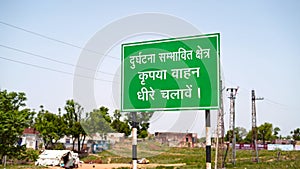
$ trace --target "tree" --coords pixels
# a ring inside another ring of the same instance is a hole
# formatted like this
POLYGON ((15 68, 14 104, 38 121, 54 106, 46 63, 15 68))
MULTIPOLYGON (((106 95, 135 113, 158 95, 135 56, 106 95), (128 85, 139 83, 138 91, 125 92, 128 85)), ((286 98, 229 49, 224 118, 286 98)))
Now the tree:
POLYGON ((258 129, 258 139, 263 141, 263 144, 265 144, 265 141, 270 140, 271 140, 273 135, 272 134, 273 129, 273 125, 270 123, 265 122, 265 123, 259 126, 258 129))
MULTIPOLYGON (((138 112, 137 115, 137 120, 138 124, 137 129, 138 138, 146 138, 148 135, 148 129, 150 126, 150 122, 149 124, 150 119, 152 116, 154 112, 138 112)), ((128 123, 132 126, 132 114, 130 113, 128 113, 126 114, 128 123)))
POLYGON ((228 130, 225 135, 225 136, 224 140, 227 141, 231 142, 229 141, 231 141, 232 130, 228 130))
POLYGON ((87 133, 88 134, 92 136, 96 134, 96 133, 100 133, 105 134, 113 131, 112 127, 110 126, 111 120, 111 119, 108 112, 109 109, 103 106, 98 109, 94 109, 92 112, 88 113, 87 112, 87 116, 82 123, 83 128, 84 128, 87 133))
POLYGON ((99 108, 102 118, 105 118, 103 119, 109 123, 111 123, 111 118, 108 111, 109 111, 109 109, 103 106, 102 106, 99 108))
POLYGON ((24 146, 19 146, 18 142, 25 128, 29 127, 35 113, 25 108, 26 104, 25 105, 26 98, 25 93, 21 92, 17 93, 18 92, 7 92, 6 90, 0 91, 0 155, 2 159, 6 155, 9 157, 18 156, 21 152, 27 148, 24 146))
POLYGON ((292 138, 295 140, 300 140, 300 128, 298 128, 290 132, 292 134, 292 138))
POLYGON ((275 139, 278 139, 279 138, 278 135, 280 131, 281 131, 279 127, 275 127, 273 130, 273 134, 275 139))
POLYGON ((46 149, 53 148, 54 144, 56 144, 58 140, 64 136, 65 135, 64 132, 66 130, 66 126, 60 113, 57 115, 52 113, 47 110, 45 111, 43 108, 43 106, 40 106, 41 109, 38 114, 36 118, 35 117, 35 122, 34 126, 37 131, 39 131, 39 132, 43 139, 44 144, 46 149))
POLYGON ((120 133, 124 133, 127 136, 129 136, 131 132, 130 127, 127 121, 121 121, 121 116, 122 116, 120 111, 119 110, 115 110, 113 116, 113 120, 111 124, 111 127, 115 130, 120 133))
POLYGON ((249 144, 252 143, 252 138, 253 132, 251 129, 247 134, 244 140, 244 142, 249 144))
MULTIPOLYGON (((241 127, 236 127, 235 130, 236 138, 236 142, 238 143, 243 142, 245 137, 246 137, 247 134, 247 130, 245 128, 241 127)), ((231 138, 230 138, 232 134, 232 130, 228 130, 225 136, 225 141, 231 141, 231 138)))
POLYGON ((237 127, 235 128, 236 130, 236 134, 238 135, 237 139, 238 137, 237 142, 243 142, 243 141, 247 135, 247 130, 243 127, 237 127))
POLYGON ((64 108, 66 112, 67 113, 63 115, 64 122, 67 126, 67 130, 65 130, 65 134, 73 137, 73 145, 72 149, 74 150, 75 142, 76 139, 78 144, 78 149, 76 150, 80 151, 81 149, 80 144, 81 136, 83 141, 84 142, 86 135, 86 134, 80 123, 82 114, 83 112, 83 107, 81 107, 81 105, 73 100, 67 100, 64 108))
POLYGON ((289 135, 288 134, 285 138, 288 140, 290 140, 292 137, 289 135))

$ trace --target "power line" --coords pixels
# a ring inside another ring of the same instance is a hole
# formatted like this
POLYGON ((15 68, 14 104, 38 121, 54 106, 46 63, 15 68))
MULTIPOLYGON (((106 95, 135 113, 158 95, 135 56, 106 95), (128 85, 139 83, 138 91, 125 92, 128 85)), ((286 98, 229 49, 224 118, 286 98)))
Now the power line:
MULTIPOLYGON (((1 21, 0 22, 0 23, 9 27, 23 31, 36 36, 53 41, 69 46, 79 49, 84 50, 89 52, 94 53, 98 55, 111 57, 111 58, 115 59, 120 60, 120 58, 114 56, 108 55, 89 49, 83 47, 67 42, 54 38, 26 29, 18 26, 1 21)), ((38 57, 43 58, 47 60, 51 60, 51 61, 59 63, 64 64, 71 66, 76 66, 80 68, 88 70, 95 71, 95 70, 81 66, 68 63, 45 57, 32 53, 28 52, 18 49, 2 45, 0 45, 1 46, 6 48, 24 53, 38 57)), ((273 101, 269 99, 264 99, 271 103, 277 105, 285 107, 287 107, 286 105, 273 101)), ((97 70, 97 72, 100 72, 109 75, 113 75, 117 76, 117 75, 97 70)), ((248 92, 248 89, 242 88, 240 88, 246 91, 247 90, 248 92)), ((228 82, 234 84, 233 82, 226 80, 228 82)))
POLYGON ((11 47, 4 45, 0 44, 0 48, 1 47, 15 51, 29 55, 44 59, 50 61, 66 65, 74 67, 77 67, 83 69, 87 69, 85 70, 100 72, 104 74, 115 76, 116 75, 111 73, 100 71, 101 70, 96 70, 89 68, 78 65, 76 65, 69 63, 65 62, 50 58, 40 55, 26 51, 16 48, 11 47))
POLYGON ((282 107, 287 107, 289 106, 276 102, 271 100, 267 98, 263 98, 268 102, 282 107))
POLYGON ((25 29, 18 26, 14 25, 1 21, 0 22, 0 23, 9 27, 11 27, 28 33, 32 34, 36 36, 42 37, 42 38, 57 42, 65 45, 73 47, 79 49, 83 50, 103 56, 107 56, 117 60, 120 60, 120 58, 109 55, 103 54, 93 50, 82 47, 79 46, 71 43, 56 39, 42 34, 25 29))
POLYGON ((55 69, 45 67, 29 63, 24 62, 11 59, 10 59, 3 57, 0 56, 0 60, 1 59, 17 63, 33 67, 42 69, 51 71, 55 72, 69 75, 74 76, 76 76, 89 79, 95 80, 109 82, 113 82, 114 84, 114 81, 106 80, 104 79, 94 78, 82 75, 70 73, 70 72, 63 71, 55 69))
MULTIPOLYGON (((287 108, 288 106, 284 104, 280 103, 269 98, 264 97, 264 100, 268 102, 269 104, 273 104, 281 107, 282 108, 287 108)), ((240 89, 246 92, 250 91, 252 90, 239 86, 239 90, 240 89)), ((237 84, 229 80, 226 80, 226 82, 232 84, 232 85, 236 85, 237 84)))

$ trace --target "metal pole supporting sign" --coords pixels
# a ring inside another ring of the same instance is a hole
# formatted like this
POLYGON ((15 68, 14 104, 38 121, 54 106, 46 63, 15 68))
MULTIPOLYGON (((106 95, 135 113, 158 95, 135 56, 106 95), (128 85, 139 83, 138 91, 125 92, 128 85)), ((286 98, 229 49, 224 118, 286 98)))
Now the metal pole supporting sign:
POLYGON ((137 119, 136 121, 137 112, 132 112, 132 167, 133 169, 137 169, 137 119))
POLYGON ((210 130, 211 126, 210 117, 210 110, 205 110, 205 114, 206 128, 206 169, 211 169, 211 134, 210 130))

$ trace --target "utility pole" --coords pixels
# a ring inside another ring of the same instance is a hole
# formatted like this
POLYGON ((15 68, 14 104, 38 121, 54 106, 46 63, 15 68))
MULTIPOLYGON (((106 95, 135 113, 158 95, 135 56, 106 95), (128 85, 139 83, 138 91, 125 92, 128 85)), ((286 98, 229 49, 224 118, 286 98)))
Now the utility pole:
POLYGON ((239 88, 227 88, 227 92, 228 90, 230 93, 230 123, 229 128, 230 126, 230 130, 232 130, 231 136, 232 140, 232 164, 235 165, 236 161, 235 163, 236 155, 236 149, 235 144, 236 146, 236 141, 235 124, 235 102, 236 96, 238 89, 239 88))
POLYGON ((255 92, 253 89, 251 92, 252 97, 251 95, 252 101, 252 150, 253 148, 252 155, 253 159, 252 159, 253 161, 258 163, 259 161, 258 153, 257 142, 257 123, 256 112, 256 108, 255 101, 258 100, 263 100, 263 98, 256 98, 255 96, 255 92))

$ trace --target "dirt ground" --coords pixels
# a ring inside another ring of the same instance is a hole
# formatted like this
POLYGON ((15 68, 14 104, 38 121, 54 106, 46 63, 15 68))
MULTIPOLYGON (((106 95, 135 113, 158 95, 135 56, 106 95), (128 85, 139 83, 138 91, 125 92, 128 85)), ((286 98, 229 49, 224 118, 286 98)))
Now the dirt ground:
MULTIPOLYGON (((120 164, 114 163, 116 164, 81 164, 78 169, 109 169, 125 167, 131 167, 131 164, 120 164)), ((150 168, 154 168, 158 166, 172 166, 177 167, 187 165, 183 163, 178 163, 180 164, 140 164, 139 163, 138 168, 143 169, 150 168)), ((51 169, 63 169, 57 166, 55 167, 48 167, 51 169)))

